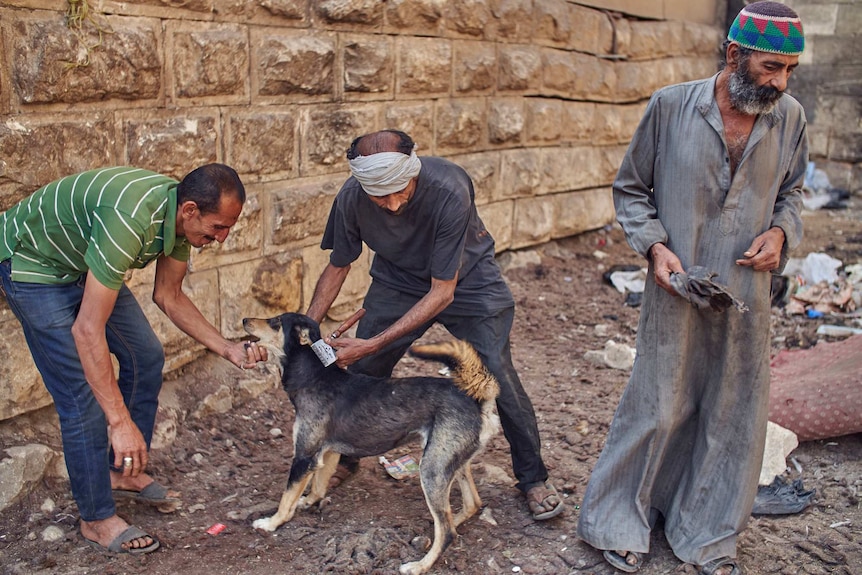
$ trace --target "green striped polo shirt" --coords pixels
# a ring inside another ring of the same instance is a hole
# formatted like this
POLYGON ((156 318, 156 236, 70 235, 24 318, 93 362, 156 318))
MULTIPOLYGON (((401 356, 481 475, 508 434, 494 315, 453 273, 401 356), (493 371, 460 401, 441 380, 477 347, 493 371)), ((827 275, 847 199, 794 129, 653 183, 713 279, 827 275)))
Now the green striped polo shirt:
POLYGON ((112 289, 120 289, 128 269, 142 268, 163 253, 181 261, 188 261, 191 246, 185 239, 176 237, 176 180, 151 171, 130 167, 110 167, 71 175, 46 185, 0 215, 0 262, 11 257, 12 281, 46 284, 63 284, 75 281, 89 270, 104 285, 112 289))

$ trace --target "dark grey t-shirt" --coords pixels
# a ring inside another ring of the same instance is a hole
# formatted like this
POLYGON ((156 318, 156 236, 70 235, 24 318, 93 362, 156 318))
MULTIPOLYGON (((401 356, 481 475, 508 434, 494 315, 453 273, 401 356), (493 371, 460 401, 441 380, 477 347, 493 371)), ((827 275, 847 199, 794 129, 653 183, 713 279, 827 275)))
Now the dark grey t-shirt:
POLYGON ((450 280, 459 272, 453 303, 446 309, 469 315, 479 315, 513 306, 513 298, 494 257, 494 241, 479 217, 474 202, 474 191, 469 175, 460 167, 445 159, 434 157, 421 157, 422 166, 414 195, 401 214, 394 216, 374 204, 354 178, 349 178, 335 198, 321 244, 322 249, 331 249, 330 262, 337 267, 347 266, 360 256, 363 241, 375 254, 370 273, 374 280, 394 289, 420 297, 430 291, 431 279, 450 280))

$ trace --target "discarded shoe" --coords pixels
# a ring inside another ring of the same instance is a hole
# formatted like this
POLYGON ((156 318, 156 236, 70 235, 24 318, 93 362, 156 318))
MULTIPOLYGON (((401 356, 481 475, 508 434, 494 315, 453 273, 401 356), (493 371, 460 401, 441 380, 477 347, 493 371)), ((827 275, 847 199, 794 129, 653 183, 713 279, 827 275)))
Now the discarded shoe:
POLYGON ((769 486, 759 486, 752 511, 752 515, 773 515, 796 514, 812 504, 812 499, 815 494, 816 490, 805 490, 801 480, 797 479, 788 484, 781 476, 777 476, 769 486))

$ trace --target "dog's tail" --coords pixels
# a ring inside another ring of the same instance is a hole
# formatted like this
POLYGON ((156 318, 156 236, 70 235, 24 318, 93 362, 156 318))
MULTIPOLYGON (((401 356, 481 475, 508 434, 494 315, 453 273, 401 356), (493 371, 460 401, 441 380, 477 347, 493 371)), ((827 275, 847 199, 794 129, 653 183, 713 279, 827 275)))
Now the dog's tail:
POLYGON ((450 368, 452 378, 455 384, 468 395, 478 401, 487 401, 494 400, 499 393, 499 385, 496 379, 483 363, 477 352, 469 343, 457 339, 452 341, 423 345, 415 345, 410 348, 410 355, 420 358, 442 362, 450 368))

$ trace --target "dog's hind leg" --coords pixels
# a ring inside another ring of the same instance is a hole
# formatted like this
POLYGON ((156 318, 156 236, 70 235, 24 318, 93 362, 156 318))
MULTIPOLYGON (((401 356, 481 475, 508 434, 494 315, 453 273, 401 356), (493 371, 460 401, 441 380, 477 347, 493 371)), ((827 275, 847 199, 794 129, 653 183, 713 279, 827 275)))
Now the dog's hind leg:
POLYGON ((322 456, 322 462, 312 475, 310 491, 307 495, 301 498, 298 504, 299 509, 306 509, 323 499, 325 497, 329 482, 337 467, 340 457, 339 453, 331 451, 325 451, 322 456))
POLYGON ((430 549, 421 560, 403 564, 398 571, 403 575, 419 575, 429 570, 442 553, 451 543, 457 535, 453 521, 449 498, 451 485, 454 478, 446 473, 449 463, 445 461, 433 462, 429 461, 429 453, 427 449, 420 464, 421 482, 426 501, 434 521, 434 538, 430 549))
POLYGON ((482 507, 482 502, 475 485, 471 469, 471 464, 469 461, 456 473, 456 478, 459 484, 462 498, 462 508, 453 520, 455 527, 460 525, 475 514, 482 507))
POLYGON ((253 522, 253 527, 267 531, 273 531, 293 517, 299 500, 311 478, 311 470, 313 459, 306 457, 305 458, 295 459, 291 467, 287 486, 283 494, 276 514, 268 518, 261 518, 253 522))

